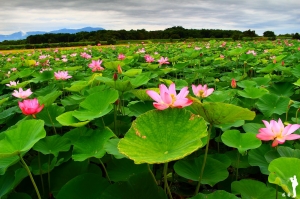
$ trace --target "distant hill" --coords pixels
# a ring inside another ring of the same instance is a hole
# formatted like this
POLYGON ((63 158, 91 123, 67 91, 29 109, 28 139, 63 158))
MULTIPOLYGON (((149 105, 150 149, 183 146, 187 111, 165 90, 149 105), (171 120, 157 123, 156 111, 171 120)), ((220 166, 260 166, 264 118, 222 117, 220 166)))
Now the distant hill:
POLYGON ((106 30, 100 27, 98 28, 88 27, 84 27, 86 28, 76 29, 65 29, 67 28, 52 31, 48 32, 43 31, 39 31, 23 32, 22 31, 13 33, 9 35, 0 35, 0 42, 4 41, 5 40, 17 40, 26 39, 28 36, 33 35, 49 33, 55 33, 53 34, 60 33, 68 33, 73 34, 84 31, 87 32, 89 32, 101 30, 106 30))

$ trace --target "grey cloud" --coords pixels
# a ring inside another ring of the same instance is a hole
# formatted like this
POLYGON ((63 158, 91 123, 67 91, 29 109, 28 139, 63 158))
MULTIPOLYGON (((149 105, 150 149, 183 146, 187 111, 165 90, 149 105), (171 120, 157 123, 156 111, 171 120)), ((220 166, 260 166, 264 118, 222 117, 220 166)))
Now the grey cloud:
POLYGON ((70 28, 79 28, 86 26, 102 27, 106 29, 145 29, 149 30, 160 29, 164 29, 176 25, 180 25, 187 28, 237 29, 241 30, 254 29, 260 34, 265 30, 272 30, 276 33, 300 32, 299 27, 300 11, 300 0, 287 0, 283 3, 282 0, 256 0, 248 1, 226 0, 163 0, 141 1, 131 0, 127 1, 117 0, 63 0, 41 0, 37 1, 27 0, 1 1, 0 14, 0 34, 22 30, 28 31, 33 30, 51 30, 65 27, 70 28))

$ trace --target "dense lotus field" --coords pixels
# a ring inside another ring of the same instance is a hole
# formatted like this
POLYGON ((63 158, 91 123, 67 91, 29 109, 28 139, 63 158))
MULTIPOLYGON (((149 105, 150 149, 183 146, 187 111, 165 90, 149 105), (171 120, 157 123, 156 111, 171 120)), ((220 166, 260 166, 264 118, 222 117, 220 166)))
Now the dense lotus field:
POLYGON ((199 199, 225 199, 250 198, 263 199, 300 198, 300 187, 297 183, 300 179, 300 119, 298 115, 300 108, 300 40, 288 40, 236 42, 225 42, 212 40, 205 43, 145 44, 122 46, 92 46, 69 49, 48 49, 6 54, 2 51, 0 58, 0 199, 9 199, 51 198, 60 199, 182 199, 186 198, 199 199))

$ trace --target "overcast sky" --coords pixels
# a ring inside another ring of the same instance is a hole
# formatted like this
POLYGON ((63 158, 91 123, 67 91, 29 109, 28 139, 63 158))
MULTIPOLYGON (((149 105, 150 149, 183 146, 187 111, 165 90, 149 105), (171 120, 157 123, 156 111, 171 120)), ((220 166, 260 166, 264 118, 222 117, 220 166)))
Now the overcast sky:
POLYGON ((149 0, 91 0, 0 0, 0 34, 9 34, 20 31, 46 31, 57 30, 63 28, 70 28, 74 29, 86 27, 101 27, 108 30, 132 29, 161 30, 174 26, 181 26, 188 29, 216 29, 239 30, 244 31, 249 29, 254 30, 260 35, 267 30, 274 31, 277 35, 279 34, 300 32, 300 0, 149 0))

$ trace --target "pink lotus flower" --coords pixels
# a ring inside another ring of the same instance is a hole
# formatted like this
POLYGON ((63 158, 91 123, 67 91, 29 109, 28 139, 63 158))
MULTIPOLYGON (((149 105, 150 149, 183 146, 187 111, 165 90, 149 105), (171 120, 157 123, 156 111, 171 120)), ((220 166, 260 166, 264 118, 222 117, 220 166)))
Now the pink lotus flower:
POLYGON ((93 62, 88 65, 90 69, 91 67, 92 71, 92 72, 99 71, 101 71, 105 69, 101 66, 102 60, 96 60, 98 61, 93 60, 91 61, 93 62))
POLYGON ((169 64, 168 59, 167 57, 163 58, 165 57, 161 57, 158 61, 160 65, 165 64, 169 64))
POLYGON ((300 125, 296 124, 290 124, 285 127, 281 120, 280 118, 277 123, 275 120, 271 120, 270 123, 264 120, 263 121, 264 125, 265 123, 266 128, 261 128, 259 129, 259 133, 255 136, 259 139, 265 141, 274 140, 272 144, 272 147, 274 147, 278 145, 278 144, 282 144, 287 140, 293 140, 300 139, 300 135, 295 134, 291 134, 295 131, 299 128, 300 128, 300 125))
POLYGON ((169 107, 173 108, 175 107, 182 108, 190 105, 194 102, 193 101, 185 97, 188 95, 189 91, 188 92, 188 87, 185 87, 181 89, 178 95, 176 94, 175 85, 173 82, 168 89, 164 84, 159 85, 160 93, 159 95, 157 92, 151 90, 147 90, 146 92, 152 99, 157 101, 153 103, 154 107, 159 110, 163 110, 169 108, 169 107))
POLYGON ((68 75, 68 71, 57 71, 59 72, 54 72, 55 79, 58 80, 65 80, 73 77, 68 75))
POLYGON ((16 81, 10 81, 10 83, 8 84, 6 84, 6 86, 11 87, 12 86, 16 86, 19 82, 20 81, 14 82, 16 81))
POLYGON ((123 54, 119 54, 118 56, 118 60, 124 60, 125 59, 125 55, 123 54))
POLYGON ((18 98, 26 99, 28 97, 32 94, 32 92, 30 88, 25 91, 24 92, 22 88, 19 88, 19 92, 18 90, 14 90, 13 94, 12 95, 18 98))
POLYGON ((215 88, 208 88, 206 84, 202 86, 201 84, 197 86, 193 85, 192 86, 193 94, 194 92, 195 96, 202 98, 208 97, 209 95, 213 93, 214 89, 215 88))
POLYGON ((91 57, 91 55, 90 55, 85 52, 83 52, 83 54, 82 52, 80 56, 86 59, 92 58, 91 57))
POLYGON ((23 114, 28 115, 32 115, 35 119, 35 114, 39 113, 44 107, 44 105, 40 105, 38 102, 37 98, 33 98, 35 99, 31 99, 23 100, 23 102, 18 102, 20 108, 23 114))
POLYGON ((147 55, 144 56, 145 59, 147 63, 152 63, 154 60, 154 58, 147 54, 147 55))

